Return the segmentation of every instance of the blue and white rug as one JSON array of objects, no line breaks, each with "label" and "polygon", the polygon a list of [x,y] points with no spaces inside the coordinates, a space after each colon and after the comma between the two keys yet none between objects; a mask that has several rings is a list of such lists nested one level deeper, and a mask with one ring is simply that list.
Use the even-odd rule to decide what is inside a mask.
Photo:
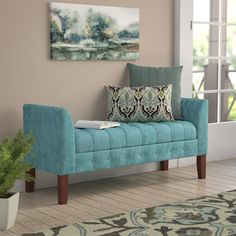
[{"label": "blue and white rug", "polygon": [[150,236],[148,235],[166,236],[236,236],[236,190],[235,190],[214,195],[196,198],[172,204],[168,204],[144,209],[140,209],[129,212],[101,218],[94,220],[82,222],[44,230],[40,232],[28,234],[24,234],[24,236],[106,236]]}]

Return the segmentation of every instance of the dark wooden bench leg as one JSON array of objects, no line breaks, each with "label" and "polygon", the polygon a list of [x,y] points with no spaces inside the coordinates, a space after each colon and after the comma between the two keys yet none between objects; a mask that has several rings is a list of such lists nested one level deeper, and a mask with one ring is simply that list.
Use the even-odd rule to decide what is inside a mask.
[{"label": "dark wooden bench leg", "polygon": [[163,161],[160,162],[160,167],[161,171],[168,171],[168,167],[169,161],[167,160]]},{"label": "dark wooden bench leg", "polygon": [[197,156],[197,165],[198,179],[205,179],[206,177],[206,155],[199,155],[201,156]]},{"label": "dark wooden bench leg", "polygon": [[[35,188],[34,190],[35,181],[33,180],[31,181],[25,181],[25,191],[28,192],[34,192]],[[36,175],[36,171],[35,168],[32,168],[27,174],[31,175],[34,179]]]},{"label": "dark wooden bench leg", "polygon": [[60,176],[58,174],[57,181],[58,197],[58,204],[67,204],[68,198],[68,175]]}]

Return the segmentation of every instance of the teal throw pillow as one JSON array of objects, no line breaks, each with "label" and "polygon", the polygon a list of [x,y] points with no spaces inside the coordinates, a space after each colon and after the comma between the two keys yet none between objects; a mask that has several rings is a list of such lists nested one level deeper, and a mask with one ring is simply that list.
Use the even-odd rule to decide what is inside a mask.
[{"label": "teal throw pillow", "polygon": [[132,122],[137,122],[160,121],[174,121],[171,106],[171,97],[172,85],[162,85],[164,86],[146,87],[130,87],[108,86],[106,87],[107,93],[107,118],[109,121]]},{"label": "teal throw pillow", "polygon": [[131,87],[135,87],[144,86],[150,87],[169,84],[172,84],[172,99],[171,104],[172,108],[173,116],[176,119],[181,119],[181,78],[182,66],[174,67],[173,68],[163,67],[158,68],[154,67],[148,67],[140,66],[128,63],[129,77],[129,83]]}]

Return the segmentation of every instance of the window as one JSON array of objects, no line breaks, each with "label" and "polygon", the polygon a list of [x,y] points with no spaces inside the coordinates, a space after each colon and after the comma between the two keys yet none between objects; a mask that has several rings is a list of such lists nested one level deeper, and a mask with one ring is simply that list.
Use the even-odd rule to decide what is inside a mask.
[{"label": "window", "polygon": [[193,60],[192,77],[193,81],[192,88],[193,97],[200,98],[204,98],[209,100],[209,123],[216,123],[232,121],[236,121],[236,0],[193,0],[193,19],[192,23],[193,37]]}]

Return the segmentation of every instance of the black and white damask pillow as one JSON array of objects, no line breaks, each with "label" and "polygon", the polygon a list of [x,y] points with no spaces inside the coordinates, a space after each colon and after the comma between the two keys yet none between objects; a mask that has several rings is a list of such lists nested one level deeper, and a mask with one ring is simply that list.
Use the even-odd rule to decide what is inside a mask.
[{"label": "black and white damask pillow", "polygon": [[146,87],[128,87],[110,86],[106,86],[107,94],[107,119],[111,121],[130,122],[134,121],[137,122],[160,121],[174,121],[172,113],[171,104],[171,97],[172,85],[162,85],[164,86]]}]

